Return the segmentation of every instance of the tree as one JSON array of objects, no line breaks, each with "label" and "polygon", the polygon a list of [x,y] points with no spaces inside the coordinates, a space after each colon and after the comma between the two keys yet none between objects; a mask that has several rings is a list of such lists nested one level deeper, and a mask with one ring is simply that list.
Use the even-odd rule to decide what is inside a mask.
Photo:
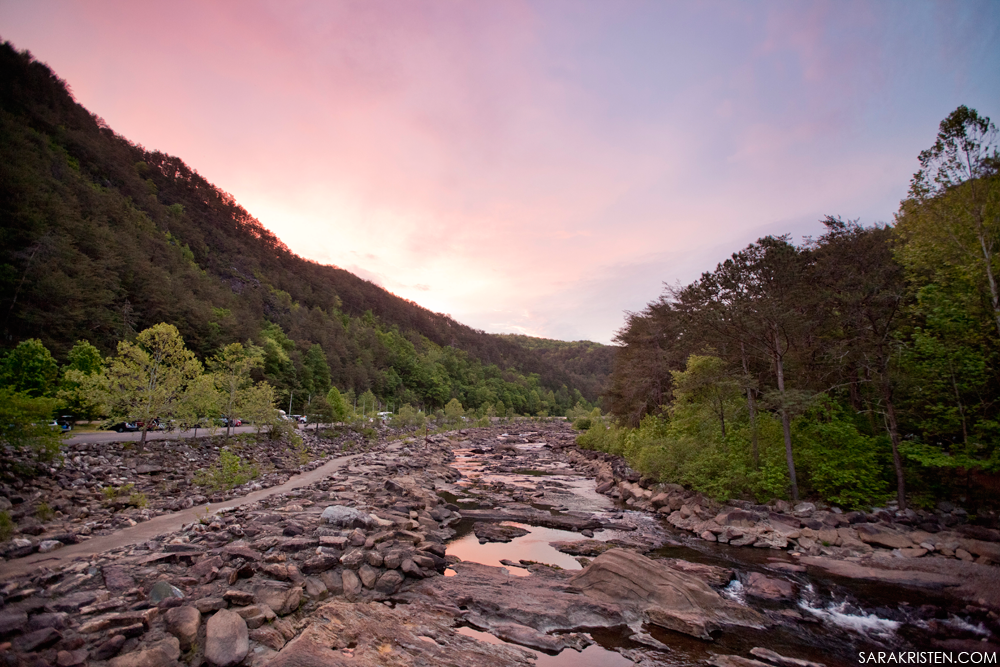
[{"label": "tree", "polygon": [[724,360],[714,356],[691,355],[688,359],[686,371],[673,371],[675,406],[695,403],[708,405],[714,417],[718,419],[722,438],[726,438],[726,417],[734,412],[733,402],[741,393],[740,383],[729,370]]},{"label": "tree", "polygon": [[313,344],[307,351],[303,360],[304,371],[308,372],[310,382],[308,388],[309,396],[321,395],[325,397],[331,387],[330,371],[326,356],[321,345]]},{"label": "tree", "polygon": [[333,422],[342,422],[346,420],[350,413],[351,409],[339,391],[336,387],[331,387],[326,397],[327,401],[331,408],[332,412],[331,418]]},{"label": "tree", "polygon": [[97,385],[96,381],[103,371],[103,359],[96,347],[86,341],[81,340],[76,343],[68,355],[68,364],[64,367],[62,381],[57,394],[63,409],[71,414],[74,422],[79,419],[90,421],[97,418],[101,413],[103,407],[94,390]]},{"label": "tree", "polygon": [[320,423],[331,423],[336,421],[336,414],[333,408],[324,395],[320,394],[312,397],[308,403],[306,412],[307,418],[310,422],[315,422],[316,426],[315,430],[318,433]]},{"label": "tree", "polygon": [[167,419],[174,415],[179,400],[188,384],[202,372],[202,365],[186,347],[178,331],[173,325],[161,323],[139,333],[134,343],[126,341],[119,342],[116,356],[109,360],[103,378],[104,402],[112,419],[118,421],[137,421],[143,424],[139,452],[143,452],[149,426],[157,419]]},{"label": "tree", "polygon": [[898,334],[906,290],[902,267],[893,257],[892,246],[893,230],[883,226],[865,228],[856,221],[848,222],[829,216],[823,221],[828,231],[814,245],[813,283],[821,297],[815,300],[827,321],[825,328],[833,357],[846,371],[847,381],[854,383],[858,369],[874,383],[890,441],[897,484],[897,500],[900,509],[906,509],[905,477],[900,450],[901,440],[896,407],[896,370],[894,363],[900,348]]},{"label": "tree", "polygon": [[457,398],[452,398],[446,405],[444,410],[446,423],[454,424],[460,422],[465,413],[462,405]]},{"label": "tree", "polygon": [[[31,397],[24,393],[15,392],[11,387],[0,387],[0,445],[17,449],[30,448],[41,461],[50,461],[58,454],[63,432],[48,425],[56,405],[56,399],[41,397]],[[0,457],[0,470],[7,465],[6,457]]]},{"label": "tree", "polygon": [[997,252],[1000,246],[1000,157],[997,141],[997,128],[989,119],[962,105],[941,122],[935,145],[919,154],[921,169],[912,177],[908,201],[904,201],[897,219],[897,227],[909,247],[904,253],[911,264],[944,262],[985,279],[993,322],[1000,337],[1000,288],[997,283],[997,274],[1000,270]]},{"label": "tree", "polygon": [[267,381],[262,381],[255,384],[242,394],[242,398],[239,409],[246,419],[250,420],[256,428],[257,435],[259,436],[263,427],[272,426],[279,420],[279,414],[275,404],[277,397],[274,389]]},{"label": "tree", "polygon": [[58,377],[58,367],[50,352],[40,340],[32,338],[20,343],[4,357],[0,369],[0,382],[18,392],[22,392],[33,398],[50,395],[55,388]]},{"label": "tree", "polygon": [[233,343],[226,346],[216,355],[208,361],[208,366],[213,375],[220,396],[219,405],[222,415],[226,420],[226,437],[230,436],[230,428],[238,415],[238,408],[242,395],[252,383],[251,371],[263,366],[263,350],[249,343],[245,348],[241,343]]},{"label": "tree", "polygon": [[202,427],[208,427],[214,432],[221,406],[226,398],[217,388],[220,383],[217,377],[213,374],[203,374],[194,378],[187,386],[179,401],[176,412],[177,419],[181,427],[187,429],[194,429],[193,437],[197,438],[197,428]]},{"label": "tree", "polygon": [[378,399],[376,397],[370,390],[366,390],[357,400],[358,413],[364,417],[377,412],[379,405]]}]

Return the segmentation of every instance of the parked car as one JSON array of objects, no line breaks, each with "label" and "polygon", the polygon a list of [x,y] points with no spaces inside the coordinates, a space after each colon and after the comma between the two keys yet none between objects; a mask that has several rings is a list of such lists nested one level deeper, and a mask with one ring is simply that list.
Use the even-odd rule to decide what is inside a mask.
[{"label": "parked car", "polygon": [[112,430],[119,433],[126,432],[132,432],[140,430],[142,428],[135,422],[120,422],[111,426],[109,430]]},{"label": "parked car", "polygon": [[234,427],[243,425],[241,419],[237,418],[231,419],[231,424],[229,419],[225,417],[221,417],[219,420],[220,424],[224,427],[232,426]]},{"label": "parked car", "polygon": [[71,430],[72,426],[67,422],[61,419],[52,420],[49,424],[50,428],[58,429],[65,432]]}]

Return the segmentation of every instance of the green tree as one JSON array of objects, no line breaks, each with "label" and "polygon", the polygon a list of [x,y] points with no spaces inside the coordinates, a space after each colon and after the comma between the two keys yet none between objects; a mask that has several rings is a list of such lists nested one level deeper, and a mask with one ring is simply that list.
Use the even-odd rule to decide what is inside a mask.
[{"label": "green tree", "polygon": [[372,415],[378,411],[379,402],[375,395],[369,390],[367,390],[357,398],[357,411],[362,417],[366,417]]},{"label": "green tree", "polygon": [[908,201],[904,201],[897,219],[897,228],[905,243],[902,254],[905,263],[916,269],[920,265],[934,272],[942,265],[956,269],[984,292],[996,331],[1000,337],[1000,288],[997,283],[1000,266],[1000,166],[996,127],[991,120],[962,105],[941,122],[935,145],[919,154],[920,169],[912,178]]},{"label": "green tree", "polygon": [[112,421],[138,421],[144,423],[139,448],[140,454],[144,449],[148,430],[154,419],[165,419],[173,417],[179,400],[188,384],[202,372],[202,365],[186,347],[175,326],[161,323],[139,333],[134,343],[126,341],[119,342],[117,355],[109,360],[103,376],[104,403]]},{"label": "green tree", "polygon": [[40,340],[32,338],[19,343],[14,349],[7,353],[0,364],[0,380],[6,386],[35,398],[50,395],[55,388],[59,373],[58,367],[50,352]]},{"label": "green tree", "polygon": [[[50,427],[49,423],[56,405],[56,399],[43,397],[32,397],[24,393],[15,392],[11,387],[0,387],[0,444],[17,449],[30,448],[41,461],[51,461],[58,453],[61,440],[64,434],[61,430]],[[6,465],[6,461],[0,460],[0,468]]]},{"label": "green tree", "polygon": [[722,439],[726,437],[727,416],[731,416],[737,408],[736,404],[741,393],[741,387],[738,379],[730,372],[725,361],[715,356],[692,355],[688,358],[686,371],[673,371],[675,405],[692,404],[704,405],[711,413],[712,417],[718,420]]},{"label": "green tree", "polygon": [[214,432],[221,406],[226,398],[217,388],[220,382],[213,374],[207,373],[193,378],[188,384],[180,398],[175,414],[181,428],[194,430],[193,437],[197,438],[197,430],[201,427],[207,427]]},{"label": "green tree", "polygon": [[103,359],[96,347],[86,341],[77,342],[68,354],[68,363],[63,369],[63,375],[57,395],[61,403],[62,409],[73,416],[74,421],[80,419],[90,421],[100,416],[103,407],[94,391],[97,379],[103,371]]},{"label": "green tree", "polygon": [[331,387],[326,397],[327,401],[331,408],[332,412],[331,420],[334,422],[342,422],[347,419],[351,411],[351,409],[340,392],[336,387]]},{"label": "green tree", "polygon": [[450,424],[456,424],[460,422],[465,413],[465,411],[461,403],[457,398],[452,398],[446,405],[444,411],[446,422]]},{"label": "green tree", "polygon": [[336,412],[325,396],[320,394],[312,397],[309,401],[307,405],[306,415],[308,420],[316,424],[315,430],[318,434],[320,423],[324,423],[328,424],[336,421]]},{"label": "green tree", "polygon": [[222,415],[227,421],[226,434],[229,438],[231,425],[238,415],[238,408],[243,394],[252,384],[251,371],[264,365],[264,356],[261,349],[249,343],[245,348],[241,343],[233,343],[226,346],[217,354],[208,361],[208,366],[213,375],[220,397],[219,405]]},{"label": "green tree", "polygon": [[310,396],[321,395],[325,397],[331,387],[331,382],[329,366],[325,353],[320,345],[314,343],[306,352],[303,362],[304,371],[308,371],[310,385],[306,388]]},{"label": "green tree", "polygon": [[252,422],[255,427],[258,437],[264,427],[273,427],[280,418],[278,410],[275,406],[277,398],[274,388],[267,381],[262,381],[255,384],[242,394],[242,399],[238,407],[244,418]]}]

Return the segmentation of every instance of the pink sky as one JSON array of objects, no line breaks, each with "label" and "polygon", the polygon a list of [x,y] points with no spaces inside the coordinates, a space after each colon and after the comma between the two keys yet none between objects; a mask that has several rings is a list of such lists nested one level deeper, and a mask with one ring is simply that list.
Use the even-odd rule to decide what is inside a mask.
[{"label": "pink sky", "polygon": [[663,282],[689,281],[765,233],[816,234],[824,214],[889,222],[916,168],[916,153],[932,144],[939,121],[961,103],[1000,119],[1000,3],[842,2],[377,2],[14,2],[0,3],[0,36],[31,52],[69,82],[78,101],[132,141],[178,156],[237,200],[305,258],[342,266],[406,298],[488,331],[609,342],[627,310],[638,310],[661,292]]}]

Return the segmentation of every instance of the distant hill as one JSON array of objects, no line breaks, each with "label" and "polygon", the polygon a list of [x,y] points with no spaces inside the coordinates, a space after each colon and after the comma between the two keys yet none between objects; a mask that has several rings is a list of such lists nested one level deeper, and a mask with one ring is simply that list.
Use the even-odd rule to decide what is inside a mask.
[{"label": "distant hill", "polygon": [[270,378],[288,392],[302,385],[302,357],[313,344],[322,347],[335,386],[360,393],[369,388],[385,401],[405,401],[436,408],[449,397],[459,397],[467,407],[499,402],[528,409],[533,390],[542,408],[557,411],[581,397],[594,402],[605,386],[612,347],[590,345],[487,334],[399,297],[338,267],[319,264],[297,256],[228,194],[211,184],[177,157],[146,149],[120,136],[74,100],[68,86],[45,65],[5,43],[0,48],[0,312],[3,318],[1,347],[8,348],[27,338],[40,338],[59,359],[79,338],[88,340],[110,354],[118,341],[161,321],[177,325],[190,348],[203,358],[230,341],[261,340],[262,332],[280,327],[292,366],[284,378]]},{"label": "distant hill", "polygon": [[589,341],[575,341],[571,342],[532,337],[515,334],[499,334],[499,336],[535,353],[538,358],[554,367],[560,369],[569,375],[572,386],[577,387],[586,396],[599,396],[605,393],[612,370],[617,348]]}]

